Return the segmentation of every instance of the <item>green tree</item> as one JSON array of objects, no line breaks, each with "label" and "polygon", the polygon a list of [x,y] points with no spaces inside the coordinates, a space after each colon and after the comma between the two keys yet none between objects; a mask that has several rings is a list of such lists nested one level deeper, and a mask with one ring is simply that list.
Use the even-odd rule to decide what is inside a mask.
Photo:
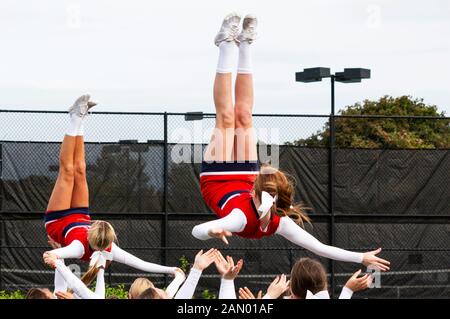
[{"label": "green tree", "polygon": [[[443,117],[443,119],[406,119],[384,118],[380,119],[358,118],[335,118],[336,147],[363,148],[450,148],[450,121],[444,118],[444,112],[440,113],[435,105],[426,105],[422,99],[414,99],[408,95],[395,98],[390,96],[385,96],[376,101],[366,100],[362,103],[357,103],[347,107],[339,112],[340,115],[372,115],[395,116],[414,116]],[[314,147],[324,147],[328,145],[329,137],[329,122],[321,130],[305,139],[301,139],[285,144],[292,145]]]}]

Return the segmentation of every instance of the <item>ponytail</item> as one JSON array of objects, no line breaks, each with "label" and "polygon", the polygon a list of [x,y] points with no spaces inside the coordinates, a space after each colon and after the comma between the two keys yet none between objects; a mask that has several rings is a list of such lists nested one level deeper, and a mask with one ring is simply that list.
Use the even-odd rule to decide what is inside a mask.
[{"label": "ponytail", "polygon": [[[80,279],[86,286],[88,286],[93,282],[97,275],[99,271],[99,268],[97,264],[94,265],[89,267],[87,271],[83,275]],[[73,290],[69,288],[68,292],[73,293]]]},{"label": "ponytail", "polygon": [[311,220],[309,216],[308,216],[305,211],[309,208],[303,206],[302,204],[294,204],[296,205],[292,205],[287,209],[289,210],[283,210],[278,207],[276,208],[278,216],[282,217],[286,216],[293,220],[295,223],[304,227],[304,223],[306,222],[310,224]]},{"label": "ponytail", "polygon": [[278,198],[277,199],[272,209],[274,213],[281,217],[287,216],[299,225],[304,226],[304,222],[310,223],[311,219],[307,216],[306,211],[308,209],[301,204],[293,202],[294,198],[294,179],[283,172],[268,165],[264,165],[261,167],[260,174],[255,178],[254,188],[255,194],[260,198],[262,191],[268,192],[271,196]]},{"label": "ponytail", "polygon": [[83,283],[87,286],[93,282],[96,278],[99,271],[99,268],[97,264],[94,265],[89,267],[89,268],[84,275],[80,278]]}]

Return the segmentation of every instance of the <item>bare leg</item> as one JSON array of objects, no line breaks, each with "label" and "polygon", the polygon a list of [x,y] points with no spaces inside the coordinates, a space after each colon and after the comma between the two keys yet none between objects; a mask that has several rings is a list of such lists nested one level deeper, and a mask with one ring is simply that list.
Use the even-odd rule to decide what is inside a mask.
[{"label": "bare leg", "polygon": [[82,136],[76,136],[76,143],[74,155],[74,184],[70,208],[83,207],[89,207],[89,196],[88,185],[86,175],[86,167],[85,154],[84,137]]},{"label": "bare leg", "polygon": [[254,101],[253,78],[252,74],[244,74],[238,73],[236,80],[235,91],[235,95],[236,99],[235,104],[235,138],[234,159],[238,161],[257,161],[257,153],[256,138],[254,133],[252,117],[252,112]]},{"label": "bare leg", "polygon": [[232,155],[234,140],[234,111],[232,99],[232,73],[216,73],[214,85],[214,99],[216,110],[216,122],[214,132],[211,138],[211,140],[205,152],[205,161],[229,161],[232,159]]},{"label": "bare leg", "polygon": [[74,157],[76,138],[75,136],[70,136],[66,135],[61,145],[59,161],[59,174],[48,203],[47,210],[63,210],[71,207],[71,202],[74,185]]}]

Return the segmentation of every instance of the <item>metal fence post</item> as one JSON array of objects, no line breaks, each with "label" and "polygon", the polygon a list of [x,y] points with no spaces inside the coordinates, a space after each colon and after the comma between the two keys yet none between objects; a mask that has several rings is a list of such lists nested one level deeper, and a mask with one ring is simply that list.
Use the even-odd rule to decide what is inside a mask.
[{"label": "metal fence post", "polygon": [[[165,265],[167,264],[167,257],[168,235],[168,115],[166,111],[164,114],[164,153],[163,159],[164,163],[163,164],[163,183],[164,187],[163,196],[163,209],[164,215],[162,225],[162,245],[163,249],[162,254],[162,264]],[[168,282],[168,278],[167,273],[164,277],[164,282],[167,287]]]},{"label": "metal fence post", "polygon": [[[0,143],[0,214],[4,213],[3,212],[3,200],[4,195],[3,174],[3,143]],[[3,232],[3,215],[1,215],[0,222],[0,291],[3,290],[3,286],[2,265],[2,259],[3,249],[2,247],[4,243]]]},{"label": "metal fence post", "polygon": [[[335,247],[335,214],[334,209],[335,201],[334,190],[335,168],[335,77],[333,74],[331,77],[331,110],[329,123],[330,127],[329,128],[330,133],[329,142],[329,207],[329,212],[330,216],[329,223],[329,234],[331,245]],[[335,265],[333,260],[330,260],[330,277],[331,297],[333,298],[335,294],[336,283],[335,276]]]}]

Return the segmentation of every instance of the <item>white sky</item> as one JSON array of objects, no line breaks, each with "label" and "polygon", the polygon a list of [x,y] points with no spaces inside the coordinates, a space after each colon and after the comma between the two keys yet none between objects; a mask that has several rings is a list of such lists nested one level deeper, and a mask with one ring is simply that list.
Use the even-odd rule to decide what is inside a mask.
[{"label": "white sky", "polygon": [[0,5],[0,109],[11,108],[65,110],[80,93],[89,92],[100,104],[97,111],[213,111],[212,86],[217,57],[217,49],[212,42],[224,15],[231,11],[256,14],[259,18],[259,39],[253,47],[255,70],[256,100],[255,113],[329,113],[329,83],[302,84],[294,82],[294,73],[306,67],[329,66],[336,72],[346,67],[366,67],[372,69],[372,79],[361,84],[337,84],[337,101],[339,107],[369,98],[376,99],[385,94],[396,96],[406,94],[424,98],[427,103],[438,105],[439,109],[450,113],[450,2],[446,0],[372,0],[329,0],[289,1],[237,0],[217,1],[183,0],[145,1],[85,0],[81,1],[45,0],[1,0]]}]

